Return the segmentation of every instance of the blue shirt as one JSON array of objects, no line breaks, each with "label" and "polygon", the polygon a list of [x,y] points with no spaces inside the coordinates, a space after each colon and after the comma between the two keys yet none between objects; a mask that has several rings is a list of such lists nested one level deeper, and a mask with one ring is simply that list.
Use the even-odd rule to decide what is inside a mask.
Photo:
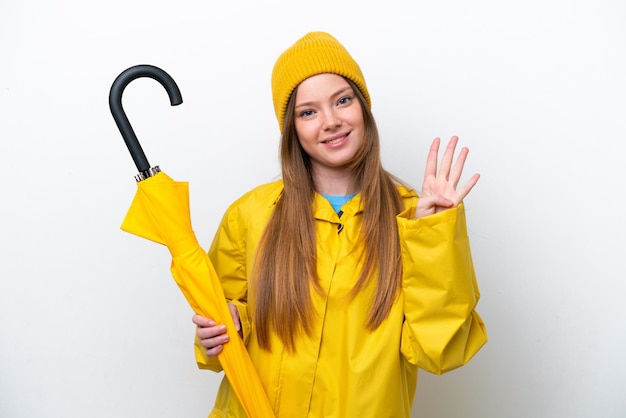
[{"label": "blue shirt", "polygon": [[335,211],[335,212],[339,213],[341,211],[341,207],[355,196],[356,196],[356,192],[355,194],[353,194],[342,196],[335,196],[322,194],[322,196],[328,200],[332,206]]}]

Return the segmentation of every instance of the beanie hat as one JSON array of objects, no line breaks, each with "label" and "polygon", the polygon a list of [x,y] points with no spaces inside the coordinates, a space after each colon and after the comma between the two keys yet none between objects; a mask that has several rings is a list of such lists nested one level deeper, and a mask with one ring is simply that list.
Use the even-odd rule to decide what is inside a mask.
[{"label": "beanie hat", "polygon": [[294,89],[303,81],[312,76],[324,73],[330,73],[337,74],[349,79],[355,83],[363,95],[369,107],[371,108],[370,98],[364,78],[359,66],[342,44],[329,34],[324,32],[309,32],[280,55],[274,66],[272,74],[272,93],[275,112],[279,125],[279,129],[282,130],[287,103]]}]

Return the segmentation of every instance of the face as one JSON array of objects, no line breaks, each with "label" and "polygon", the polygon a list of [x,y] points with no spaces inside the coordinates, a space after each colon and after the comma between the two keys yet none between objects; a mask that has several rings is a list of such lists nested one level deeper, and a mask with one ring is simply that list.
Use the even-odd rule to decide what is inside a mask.
[{"label": "face", "polygon": [[310,157],[313,169],[316,174],[346,169],[364,143],[364,123],[361,106],[353,90],[344,78],[335,74],[319,74],[303,81],[297,88],[295,98],[295,127],[301,146]]}]

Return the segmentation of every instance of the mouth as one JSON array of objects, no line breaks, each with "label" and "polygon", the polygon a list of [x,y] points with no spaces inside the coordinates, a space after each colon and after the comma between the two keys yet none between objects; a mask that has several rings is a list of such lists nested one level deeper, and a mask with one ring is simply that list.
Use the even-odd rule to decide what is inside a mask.
[{"label": "mouth", "polygon": [[321,142],[322,144],[333,145],[338,144],[345,140],[349,136],[350,132],[346,132],[348,133],[343,133],[332,137]]}]

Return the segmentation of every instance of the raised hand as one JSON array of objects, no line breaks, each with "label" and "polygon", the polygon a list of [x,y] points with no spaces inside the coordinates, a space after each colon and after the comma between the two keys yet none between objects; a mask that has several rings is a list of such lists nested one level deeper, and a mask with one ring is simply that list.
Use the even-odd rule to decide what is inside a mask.
[{"label": "raised hand", "polygon": [[418,218],[440,212],[457,206],[473,188],[479,179],[479,174],[474,174],[464,186],[457,190],[469,149],[464,147],[460,150],[458,158],[453,166],[453,159],[458,140],[458,136],[452,136],[442,157],[441,165],[438,171],[438,156],[440,144],[440,138],[435,138],[431,145],[427,159],[425,174],[421,195],[417,205],[415,218]]}]

